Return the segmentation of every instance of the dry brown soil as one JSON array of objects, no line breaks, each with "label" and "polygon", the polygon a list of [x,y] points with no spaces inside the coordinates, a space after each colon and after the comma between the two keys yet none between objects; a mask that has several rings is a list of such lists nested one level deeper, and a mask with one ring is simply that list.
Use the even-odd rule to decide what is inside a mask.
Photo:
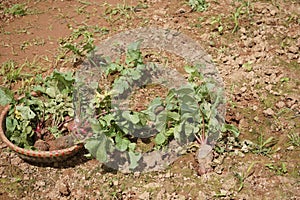
[{"label": "dry brown soil", "polygon": [[[81,154],[63,165],[43,166],[34,165],[23,161],[0,141],[0,199],[296,199],[300,199],[300,158],[299,154],[300,110],[300,53],[300,0],[258,0],[254,1],[230,0],[207,0],[209,7],[205,12],[193,12],[184,0],[165,1],[161,0],[132,0],[122,1],[110,0],[104,1],[88,0],[0,0],[0,60],[1,66],[0,86],[9,86],[17,92],[22,93],[22,88],[31,83],[31,77],[40,74],[46,75],[55,69],[76,70],[74,56],[69,53],[60,59],[59,40],[71,34],[74,29],[85,27],[94,34],[95,44],[100,44],[103,39],[122,31],[144,26],[156,26],[181,31],[197,41],[212,57],[226,85],[227,104],[226,121],[237,126],[240,131],[239,141],[235,141],[232,137],[225,138],[219,143],[224,149],[224,153],[215,153],[214,171],[199,177],[193,168],[193,155],[188,153],[163,172],[126,174],[105,170],[98,161],[85,159]],[[26,9],[26,16],[13,15],[6,10],[13,5],[23,3]],[[15,69],[3,72],[5,63],[11,60],[15,62]],[[20,76],[11,76],[15,71],[23,66]],[[262,143],[273,136],[272,145]],[[250,147],[251,143],[258,144],[255,153]],[[233,32],[235,25],[239,25],[237,30]],[[294,142],[289,138],[294,135]],[[246,5],[239,10],[240,5]],[[234,16],[238,17],[236,22]]]}]

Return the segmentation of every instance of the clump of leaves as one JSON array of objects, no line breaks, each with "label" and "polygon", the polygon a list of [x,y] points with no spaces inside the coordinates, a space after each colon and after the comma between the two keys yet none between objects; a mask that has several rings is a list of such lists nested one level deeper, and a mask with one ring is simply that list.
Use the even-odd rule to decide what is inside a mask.
[{"label": "clump of leaves", "polygon": [[21,78],[21,72],[23,67],[17,66],[16,62],[12,60],[9,60],[3,63],[2,64],[0,71],[0,76],[4,77],[3,78],[4,86],[5,87],[11,88],[12,83],[15,82]]},{"label": "clump of leaves", "polygon": [[[66,55],[70,52],[74,55],[70,57],[72,62],[76,63],[84,57],[93,50],[95,49],[94,42],[93,33],[88,30],[88,27],[84,26],[81,26],[80,28],[74,29],[70,36],[60,39],[59,43],[61,48],[61,51],[59,57],[58,55],[58,59],[66,59]],[[66,60],[67,63],[70,60]]]},{"label": "clump of leaves", "polygon": [[5,121],[7,138],[15,144],[20,147],[29,149],[33,149],[34,141],[35,136],[49,131],[54,136],[59,138],[62,134],[62,126],[67,117],[73,117],[74,115],[72,100],[73,87],[74,79],[71,73],[62,73],[55,71],[45,79],[38,75],[36,82],[39,85],[32,86],[32,93],[27,93],[22,97],[16,100],[14,100],[12,93],[8,90],[4,88],[0,88],[0,103],[4,105],[9,103],[11,106]]},{"label": "clump of leaves", "polygon": [[289,142],[290,144],[296,146],[296,147],[300,147],[300,134],[295,132],[292,132],[288,134]]},{"label": "clump of leaves", "polygon": [[202,12],[207,10],[205,9],[207,9],[209,5],[206,1],[207,0],[189,0],[188,4],[190,5],[193,11]]},{"label": "clump of leaves", "polygon": [[238,192],[239,192],[243,189],[244,185],[246,179],[251,176],[254,172],[253,168],[255,164],[255,162],[254,162],[250,164],[246,171],[247,172],[241,173],[239,173],[235,172],[234,174],[235,176],[238,180],[239,184],[238,188]]},{"label": "clump of leaves", "polygon": [[275,137],[270,137],[266,139],[265,138],[263,134],[262,133],[259,137],[258,135],[257,144],[254,143],[251,150],[253,153],[260,154],[265,156],[269,156],[272,152],[273,153],[272,147],[279,141],[274,138]]},{"label": "clump of leaves", "polygon": [[134,6],[130,6],[125,3],[125,0],[123,4],[118,4],[115,6],[113,6],[109,4],[105,3],[103,6],[107,7],[106,8],[104,12],[105,17],[107,21],[112,22],[112,23],[121,19],[127,21],[127,20],[131,20],[133,17],[134,12],[135,14],[135,10]]},{"label": "clump of leaves", "polygon": [[251,2],[249,0],[247,1],[242,1],[242,4],[238,7],[237,7],[235,11],[232,15],[232,18],[234,22],[234,27],[232,31],[232,33],[234,33],[238,31],[239,27],[239,21],[241,16],[246,13],[250,19],[251,15],[250,14]]},{"label": "clump of leaves", "polygon": [[288,171],[285,163],[283,162],[282,161],[281,165],[270,164],[266,164],[265,166],[272,171],[278,175],[283,175],[287,173]]},{"label": "clump of leaves", "polygon": [[25,4],[13,4],[15,5],[10,6],[12,7],[6,8],[4,12],[15,16],[23,16],[27,14],[27,8]]},{"label": "clump of leaves", "polygon": [[[103,162],[107,162],[110,153],[116,150],[122,152],[127,152],[130,159],[130,168],[135,168],[143,153],[136,150],[136,136],[142,137],[145,132],[154,145],[156,149],[164,148],[170,141],[174,139],[182,144],[193,141],[196,135],[203,139],[209,137],[209,133],[215,132],[221,129],[217,116],[217,106],[220,102],[220,99],[209,92],[210,83],[206,83],[199,71],[199,66],[185,66],[185,70],[189,74],[188,83],[178,88],[173,88],[169,90],[167,95],[164,99],[157,97],[151,101],[146,109],[138,112],[131,110],[120,110],[118,105],[112,105],[112,98],[124,100],[128,97],[132,89],[150,81],[150,77],[148,72],[156,73],[157,67],[153,64],[148,65],[144,64],[140,49],[140,42],[136,42],[128,46],[126,57],[123,64],[119,61],[115,62],[109,62],[105,70],[105,76],[115,77],[108,91],[105,89],[98,91],[92,105],[92,109],[97,109],[100,117],[90,120],[94,135],[86,141],[85,147],[88,149],[92,156]],[[147,125],[152,124],[155,128],[155,134],[148,134],[146,133],[154,130]]]}]

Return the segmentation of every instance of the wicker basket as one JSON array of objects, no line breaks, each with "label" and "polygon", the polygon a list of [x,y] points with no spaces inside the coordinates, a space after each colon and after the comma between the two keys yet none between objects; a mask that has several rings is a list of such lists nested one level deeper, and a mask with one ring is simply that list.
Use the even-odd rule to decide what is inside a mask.
[{"label": "wicker basket", "polygon": [[8,106],[5,107],[0,116],[0,120],[1,124],[0,129],[0,137],[5,144],[15,152],[24,160],[31,162],[40,163],[47,163],[60,162],[65,160],[76,154],[79,150],[83,148],[83,144],[77,144],[71,147],[65,149],[50,151],[37,151],[25,149],[19,147],[14,144],[10,141],[8,139],[5,134],[6,127],[5,126],[5,119],[8,112],[10,108],[9,104]]}]

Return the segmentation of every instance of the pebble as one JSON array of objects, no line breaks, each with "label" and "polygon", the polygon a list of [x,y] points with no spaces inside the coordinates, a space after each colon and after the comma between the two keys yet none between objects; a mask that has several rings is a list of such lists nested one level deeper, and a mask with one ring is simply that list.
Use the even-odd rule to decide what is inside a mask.
[{"label": "pebble", "polygon": [[290,146],[286,149],[291,151],[295,149],[295,147],[294,146]]},{"label": "pebble", "polygon": [[176,13],[177,14],[182,14],[186,13],[186,10],[182,8],[181,8],[177,10]]},{"label": "pebble", "polygon": [[277,12],[275,12],[277,11],[273,9],[271,10],[270,11],[271,16],[275,16]]},{"label": "pebble", "polygon": [[274,116],[275,114],[275,112],[270,108],[267,109],[262,112],[267,116]]},{"label": "pebble", "polygon": [[69,188],[69,185],[68,184],[61,181],[58,181],[56,185],[56,187],[61,195],[64,196],[69,196],[71,192]]},{"label": "pebble", "polygon": [[254,105],[252,108],[254,111],[258,109],[258,106]]},{"label": "pebble", "polygon": [[114,186],[118,186],[119,185],[119,181],[118,180],[114,180],[113,183]]},{"label": "pebble", "polygon": [[285,107],[285,103],[282,101],[280,101],[275,104],[277,108],[281,109],[281,108]]},{"label": "pebble", "polygon": [[293,45],[289,47],[288,50],[290,53],[294,53],[295,54],[299,53],[299,48],[295,45]]},{"label": "pebble", "polygon": [[241,89],[240,87],[240,92],[243,93],[247,91],[247,87],[242,87]]},{"label": "pebble", "polygon": [[147,192],[145,192],[140,195],[139,194],[139,199],[145,200],[149,200],[150,198],[150,193],[146,191]]},{"label": "pebble", "polygon": [[268,91],[271,91],[273,86],[269,84],[270,85],[268,85],[264,88]]}]

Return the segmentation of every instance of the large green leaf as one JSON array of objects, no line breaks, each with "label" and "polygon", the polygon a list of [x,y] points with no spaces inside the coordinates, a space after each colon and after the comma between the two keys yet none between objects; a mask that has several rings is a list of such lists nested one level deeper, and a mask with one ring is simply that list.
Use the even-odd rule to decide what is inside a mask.
[{"label": "large green leaf", "polygon": [[127,120],[133,123],[134,124],[140,123],[138,122],[140,121],[138,113],[132,113],[129,111],[124,111],[122,114],[123,117]]},{"label": "large green leaf", "polygon": [[119,151],[123,152],[128,149],[130,142],[127,138],[122,137],[120,134],[117,134],[115,139],[116,143],[116,147]]},{"label": "large green leaf", "polygon": [[129,151],[128,154],[129,154],[130,162],[129,168],[131,169],[135,169],[138,165],[138,161],[140,160],[142,156],[141,153],[137,152],[133,152]]},{"label": "large green leaf", "polygon": [[160,132],[162,133],[159,133],[156,135],[154,140],[157,145],[162,145],[166,142],[167,138],[164,133]]},{"label": "large green leaf", "polygon": [[98,160],[102,162],[107,162],[107,153],[109,150],[110,142],[105,135],[101,135],[100,136],[96,138],[90,139],[86,142],[85,147],[91,154],[93,156]]},{"label": "large green leaf", "polygon": [[8,131],[13,132],[16,128],[17,124],[18,126],[18,121],[16,119],[9,117],[7,117],[6,120],[6,127]]},{"label": "large green leaf", "polygon": [[180,119],[180,114],[176,112],[172,112],[171,111],[167,112],[167,117],[172,119],[176,121],[179,121]]},{"label": "large green leaf", "polygon": [[35,118],[36,114],[31,110],[29,106],[22,106],[18,105],[17,107],[16,105],[16,110],[21,113],[22,119],[27,120],[29,120]]},{"label": "large green leaf", "polygon": [[4,106],[11,103],[13,100],[13,95],[11,91],[5,88],[1,87],[0,88],[0,105]]}]

